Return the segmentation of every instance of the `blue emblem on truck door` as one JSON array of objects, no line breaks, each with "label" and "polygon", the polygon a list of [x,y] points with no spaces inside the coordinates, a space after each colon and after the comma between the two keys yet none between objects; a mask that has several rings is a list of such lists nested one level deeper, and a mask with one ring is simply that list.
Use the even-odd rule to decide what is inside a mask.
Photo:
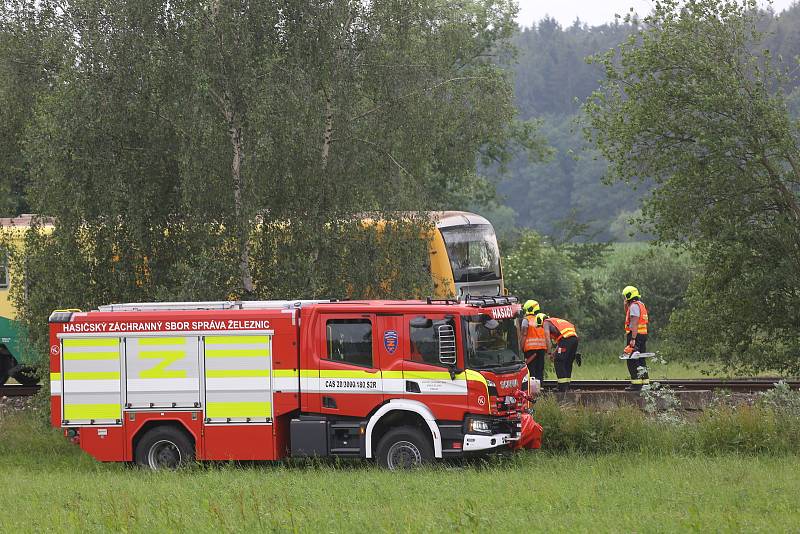
[{"label": "blue emblem on truck door", "polygon": [[393,354],[396,350],[398,346],[398,335],[396,331],[392,330],[389,330],[384,332],[384,345],[388,353]]}]

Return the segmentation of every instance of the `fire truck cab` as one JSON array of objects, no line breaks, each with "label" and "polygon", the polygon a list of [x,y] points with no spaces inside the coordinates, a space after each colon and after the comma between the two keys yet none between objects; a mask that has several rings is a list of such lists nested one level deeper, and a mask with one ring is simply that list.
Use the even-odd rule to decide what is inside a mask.
[{"label": "fire truck cab", "polygon": [[99,461],[132,461],[151,468],[174,467],[191,460],[275,460],[290,456],[331,456],[373,459],[391,469],[413,466],[433,459],[522,447],[539,448],[542,428],[526,413],[531,393],[536,394],[520,351],[520,307],[514,297],[490,297],[457,301],[285,301],[113,304],[89,312],[57,311],[50,316],[51,409],[53,426],[62,428],[66,436]]}]

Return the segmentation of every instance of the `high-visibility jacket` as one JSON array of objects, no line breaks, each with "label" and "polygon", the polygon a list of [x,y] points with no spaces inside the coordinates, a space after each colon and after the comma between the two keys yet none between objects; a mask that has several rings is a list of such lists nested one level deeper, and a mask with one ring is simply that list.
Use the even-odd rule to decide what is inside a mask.
[{"label": "high-visibility jacket", "polygon": [[630,307],[634,302],[638,304],[640,310],[639,321],[637,327],[637,334],[642,334],[646,335],[648,332],[648,312],[643,302],[639,300],[631,302],[626,308],[625,329],[626,334],[631,332],[630,325],[631,316],[630,315]]},{"label": "high-visibility jacket", "polygon": [[549,322],[559,333],[558,337],[555,339],[555,343],[558,343],[562,338],[576,337],[577,335],[575,327],[573,324],[565,320],[558,318],[550,317],[544,322]]},{"label": "high-visibility jacket", "polygon": [[526,318],[528,322],[528,326],[525,338],[523,351],[525,352],[537,350],[546,350],[546,346],[544,328],[536,326],[535,315],[528,315]]}]

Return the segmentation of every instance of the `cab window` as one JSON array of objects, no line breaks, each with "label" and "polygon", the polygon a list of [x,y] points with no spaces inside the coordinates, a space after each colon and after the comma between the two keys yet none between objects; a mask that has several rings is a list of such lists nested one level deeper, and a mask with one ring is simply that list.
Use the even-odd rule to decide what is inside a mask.
[{"label": "cab window", "polygon": [[327,360],[368,367],[372,367],[373,356],[372,339],[372,325],[370,319],[338,319],[336,320],[328,320],[326,324]]},{"label": "cab window", "polygon": [[412,361],[418,362],[422,362],[435,365],[442,365],[439,360],[437,327],[444,324],[448,324],[453,326],[453,321],[439,318],[430,318],[431,322],[428,326],[424,327],[409,325],[409,337],[411,349],[410,353]]}]

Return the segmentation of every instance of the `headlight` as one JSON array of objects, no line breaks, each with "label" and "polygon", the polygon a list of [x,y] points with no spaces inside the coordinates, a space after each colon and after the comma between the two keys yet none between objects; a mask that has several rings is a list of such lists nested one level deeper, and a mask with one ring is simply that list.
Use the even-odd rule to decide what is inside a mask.
[{"label": "headlight", "polygon": [[468,432],[473,433],[473,432],[482,433],[487,433],[487,434],[491,432],[488,422],[484,420],[474,419],[469,419]]}]

